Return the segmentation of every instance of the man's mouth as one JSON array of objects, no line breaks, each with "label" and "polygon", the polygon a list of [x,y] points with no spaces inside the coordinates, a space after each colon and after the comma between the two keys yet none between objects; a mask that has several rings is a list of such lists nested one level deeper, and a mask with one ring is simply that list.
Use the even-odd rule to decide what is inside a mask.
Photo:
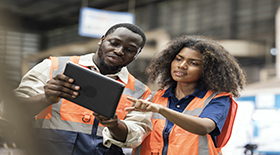
[{"label": "man's mouth", "polygon": [[121,63],[123,61],[121,57],[117,56],[107,56],[110,62],[115,63]]}]

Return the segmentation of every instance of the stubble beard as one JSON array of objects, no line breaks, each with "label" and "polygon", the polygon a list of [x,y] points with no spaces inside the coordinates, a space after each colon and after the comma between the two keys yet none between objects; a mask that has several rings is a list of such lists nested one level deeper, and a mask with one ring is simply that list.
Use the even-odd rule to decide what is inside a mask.
[{"label": "stubble beard", "polygon": [[107,70],[114,72],[118,72],[116,71],[122,70],[120,69],[124,66],[110,66],[105,62],[104,57],[102,58],[103,51],[99,48],[98,53],[98,57],[100,60],[100,66],[106,69]]}]

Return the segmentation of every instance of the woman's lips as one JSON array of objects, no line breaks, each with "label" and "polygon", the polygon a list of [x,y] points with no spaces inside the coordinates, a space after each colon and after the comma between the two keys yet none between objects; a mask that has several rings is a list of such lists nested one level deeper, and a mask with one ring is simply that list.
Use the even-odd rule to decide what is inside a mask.
[{"label": "woman's lips", "polygon": [[175,73],[175,75],[180,77],[181,76],[185,76],[186,74],[184,72],[178,71],[173,72]]}]

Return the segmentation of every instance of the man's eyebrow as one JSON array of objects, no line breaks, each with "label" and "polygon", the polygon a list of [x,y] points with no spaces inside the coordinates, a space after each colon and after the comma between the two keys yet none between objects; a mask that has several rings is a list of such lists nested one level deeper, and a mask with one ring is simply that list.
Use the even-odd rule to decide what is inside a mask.
[{"label": "man's eyebrow", "polygon": [[108,40],[116,40],[120,42],[124,42],[122,40],[116,37],[111,37],[113,38],[108,38]]}]

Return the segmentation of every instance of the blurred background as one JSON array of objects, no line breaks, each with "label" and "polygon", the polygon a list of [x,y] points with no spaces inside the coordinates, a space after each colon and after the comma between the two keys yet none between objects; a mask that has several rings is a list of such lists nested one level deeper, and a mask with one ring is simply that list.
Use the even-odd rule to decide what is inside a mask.
[{"label": "blurred background", "polygon": [[[1,73],[0,90],[0,100],[9,100],[15,111],[15,117],[20,118],[22,114],[10,91],[17,87],[22,76],[36,64],[51,55],[57,56],[68,55],[80,55],[96,51],[100,34],[92,31],[103,32],[102,27],[106,29],[114,23],[125,20],[141,27],[147,35],[147,44],[136,60],[128,66],[132,74],[150,86],[153,91],[158,88],[152,83],[148,83],[144,71],[152,57],[163,48],[165,44],[173,38],[182,35],[203,35],[215,39],[236,57],[247,75],[247,85],[240,98],[236,99],[239,107],[231,139],[223,150],[225,155],[257,154],[262,155],[280,155],[280,81],[279,32],[279,13],[280,0],[0,0],[0,69]],[[22,121],[10,123],[0,120],[0,154],[20,154],[32,154],[32,150],[36,148],[35,144],[29,141],[30,131]]]}]

